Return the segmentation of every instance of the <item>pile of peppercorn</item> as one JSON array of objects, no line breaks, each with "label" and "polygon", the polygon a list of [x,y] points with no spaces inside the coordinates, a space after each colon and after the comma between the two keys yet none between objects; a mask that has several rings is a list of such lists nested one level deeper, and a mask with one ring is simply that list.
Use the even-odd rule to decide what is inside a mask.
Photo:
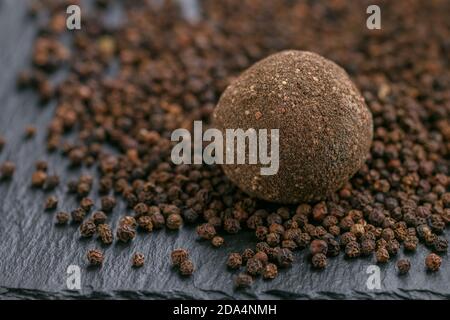
[{"label": "pile of peppercorn", "polygon": [[[168,0],[160,7],[143,0],[122,3],[126,20],[115,27],[103,22],[110,2],[103,0],[90,16],[83,16],[83,28],[75,33],[65,30],[65,8],[70,1],[34,1],[30,13],[40,16],[43,11],[51,13],[37,35],[32,58],[33,67],[19,75],[19,86],[35,88],[44,102],[52,99],[58,103],[48,129],[47,147],[49,152],[62,152],[74,167],[98,167],[98,174],[67,182],[67,190],[79,198],[81,204],[70,213],[58,212],[57,223],[80,222],[80,234],[86,237],[97,236],[102,243],[109,244],[115,239],[125,242],[132,241],[139,227],[148,232],[163,227],[176,230],[188,223],[198,224],[197,234],[217,248],[225,243],[220,234],[237,234],[243,230],[254,232],[258,243],[242,252],[231,253],[226,262],[230,269],[246,268],[236,279],[237,286],[248,286],[259,274],[265,279],[275,279],[279,268],[286,268],[296,261],[294,251],[308,248],[314,268],[325,268],[332,258],[342,253],[349,257],[372,256],[379,264],[394,260],[400,250],[415,251],[420,242],[433,251],[425,260],[428,270],[437,271],[441,263],[440,254],[447,252],[448,243],[443,234],[450,221],[450,74],[443,71],[449,69],[450,39],[449,3],[416,1],[383,3],[383,30],[368,30],[365,26],[365,3],[342,1],[325,2],[245,0],[201,1],[202,20],[194,23],[185,20],[176,5]],[[191,128],[194,120],[208,121],[220,95],[229,82],[243,70],[259,59],[283,49],[299,49],[313,51],[333,60],[346,69],[361,91],[374,117],[374,142],[367,162],[342,189],[325,201],[293,207],[275,206],[250,198],[229,182],[219,167],[204,165],[174,165],[170,159],[170,134],[176,128]],[[41,163],[29,183],[38,188],[56,188],[59,182],[47,175]],[[127,202],[129,210],[121,219],[117,230],[112,230],[109,215],[120,198]],[[53,86],[48,77],[61,66],[68,67],[69,73],[63,82]],[[193,263],[185,257],[180,259],[171,257],[183,275],[194,271]],[[2,179],[12,179],[15,166],[7,161],[0,169]],[[104,261],[100,251],[90,251],[87,256],[92,264],[99,265]],[[98,194],[102,195],[100,211],[93,211],[89,197]],[[400,274],[408,272],[410,261],[402,259],[397,263]],[[60,38],[64,34],[71,36],[73,45],[70,50]],[[55,208],[58,199],[48,199],[46,209]],[[143,264],[143,256],[132,258],[135,265]],[[98,180],[98,190],[93,190],[93,180]],[[112,66],[118,64],[118,70],[111,74]],[[76,140],[67,138],[69,133],[75,134]],[[0,149],[6,142],[0,138]]]}]

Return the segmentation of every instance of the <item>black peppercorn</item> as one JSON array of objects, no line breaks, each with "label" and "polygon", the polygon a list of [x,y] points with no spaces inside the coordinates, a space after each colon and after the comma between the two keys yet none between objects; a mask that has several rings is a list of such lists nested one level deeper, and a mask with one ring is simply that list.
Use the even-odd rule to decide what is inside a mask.
[{"label": "black peppercorn", "polygon": [[45,210],[47,211],[56,209],[58,204],[58,200],[56,196],[51,196],[47,198],[45,204]]},{"label": "black peppercorn", "polygon": [[151,220],[154,228],[157,229],[158,229],[162,228],[165,224],[165,219],[163,215],[159,213],[155,213],[149,217],[151,217]]},{"label": "black peppercorn", "polygon": [[415,251],[419,242],[418,238],[414,236],[408,236],[403,243],[405,250],[410,251]]},{"label": "black peppercorn", "polygon": [[305,248],[310,245],[311,237],[306,233],[301,233],[298,238],[295,239],[296,242],[299,248]]},{"label": "black peppercorn", "polygon": [[180,264],[180,271],[181,275],[186,276],[190,276],[193,274],[194,270],[194,266],[191,260],[187,259]]},{"label": "black peppercorn", "polygon": [[335,238],[331,238],[326,240],[328,246],[326,255],[331,257],[338,256],[341,248],[339,242],[334,239]]},{"label": "black peppercorn", "polygon": [[386,263],[389,259],[390,257],[388,252],[386,248],[379,248],[376,252],[376,259],[378,263]]},{"label": "black peppercorn", "polygon": [[392,239],[386,243],[385,247],[388,252],[390,256],[393,256],[397,254],[400,248],[400,244],[399,243],[396,239]]},{"label": "black peppercorn", "polygon": [[153,225],[152,220],[150,216],[140,216],[138,219],[137,224],[138,222],[139,227],[148,232],[152,232],[153,228]]},{"label": "black peppercorn", "polygon": [[361,253],[360,246],[358,242],[354,241],[350,241],[345,247],[345,253],[347,257],[352,258],[358,257]]},{"label": "black peppercorn", "polygon": [[197,227],[197,234],[202,238],[207,240],[211,240],[216,234],[216,230],[215,230],[214,226],[208,223],[205,223]]},{"label": "black peppercorn", "polygon": [[263,264],[264,265],[266,265],[267,264],[269,259],[267,254],[266,253],[262,251],[257,251],[259,252],[256,252],[253,258],[256,259],[260,260]]},{"label": "black peppercorn", "polygon": [[106,214],[102,211],[97,211],[92,214],[92,218],[93,222],[97,225],[102,224],[106,222],[107,218]]},{"label": "black peppercorn", "polygon": [[267,242],[258,242],[255,247],[256,252],[260,252],[261,251],[267,253],[268,253],[271,248],[268,244]]},{"label": "black peppercorn", "polygon": [[317,253],[321,253],[325,255],[327,254],[328,248],[327,242],[326,242],[323,240],[313,240],[310,245],[310,252],[313,256],[317,254]]},{"label": "black peppercorn", "polygon": [[136,214],[137,217],[143,216],[148,214],[148,206],[144,203],[140,202],[135,205],[133,209]]},{"label": "black peppercorn", "polygon": [[253,250],[249,248],[248,248],[244,249],[244,250],[242,254],[242,259],[244,263],[246,263],[248,259],[252,258],[254,255],[255,254]]},{"label": "black peppercorn", "polygon": [[93,200],[89,198],[83,198],[80,202],[80,207],[87,212],[89,212],[93,206],[94,204]]},{"label": "black peppercorn", "polygon": [[199,216],[197,212],[195,210],[191,209],[187,209],[183,211],[182,215],[185,221],[189,223],[193,223],[197,221]]},{"label": "black peppercorn", "polygon": [[263,278],[266,279],[274,279],[277,277],[278,273],[278,269],[276,265],[272,263],[268,263],[264,268],[262,274]]},{"label": "black peppercorn", "polygon": [[142,267],[144,264],[145,260],[145,256],[141,253],[135,253],[132,258],[132,266],[136,268]]},{"label": "black peppercorn", "polygon": [[107,213],[111,212],[114,208],[116,205],[116,200],[114,197],[110,196],[105,196],[101,198],[101,210]]},{"label": "black peppercorn", "polygon": [[293,254],[292,254],[291,250],[290,250],[286,248],[282,248],[277,251],[276,256],[277,262],[279,266],[284,268],[289,267],[291,266],[294,260]]},{"label": "black peppercorn", "polygon": [[173,265],[176,266],[180,266],[182,262],[183,262],[189,258],[189,254],[187,250],[186,249],[178,248],[180,249],[176,249],[171,252],[171,260]]},{"label": "black peppercorn", "polygon": [[430,253],[426,258],[425,262],[427,269],[434,272],[439,270],[442,261],[441,257],[433,253]]},{"label": "black peppercorn", "polygon": [[215,247],[217,248],[222,246],[224,243],[224,238],[219,236],[214,236],[212,240],[211,239],[211,244]]},{"label": "black peppercorn", "polygon": [[7,162],[2,163],[0,167],[0,179],[4,180],[11,179],[14,174],[16,168],[14,163],[10,161],[5,161]]},{"label": "black peppercorn", "polygon": [[354,234],[350,232],[345,232],[347,233],[342,234],[340,238],[340,244],[345,247],[348,243],[353,241],[354,243],[357,240],[355,235]]},{"label": "black peppercorn", "polygon": [[88,220],[81,223],[80,228],[80,235],[83,237],[92,237],[95,233],[97,229],[97,228],[96,224],[92,221],[90,220]]},{"label": "black peppercorn", "polygon": [[86,215],[86,212],[81,208],[77,208],[71,212],[72,220],[77,223],[83,221]]},{"label": "black peppercorn", "polygon": [[280,244],[280,238],[281,238],[279,234],[277,233],[269,233],[266,237],[266,241],[269,246],[274,247]]},{"label": "black peppercorn", "polygon": [[228,218],[224,220],[224,224],[223,227],[225,231],[231,234],[234,234],[239,232],[241,227],[240,228],[240,224],[238,220],[233,218]]},{"label": "black peppercorn", "polygon": [[45,182],[47,178],[47,176],[46,172],[38,170],[39,171],[34,172],[32,176],[32,181],[31,183],[32,187],[39,188],[43,187]]},{"label": "black peppercorn", "polygon": [[136,235],[136,232],[134,228],[126,224],[121,224],[123,225],[119,225],[116,231],[116,235],[119,240],[123,242],[127,242],[134,239]]},{"label": "black peppercorn", "polygon": [[69,220],[70,216],[69,213],[65,212],[58,212],[56,215],[56,223],[60,225],[66,224]]},{"label": "black peppercorn", "polygon": [[260,259],[255,258],[251,258],[247,260],[246,266],[246,270],[248,274],[255,276],[259,274],[263,271],[263,264]]},{"label": "black peppercorn", "polygon": [[135,218],[131,216],[124,216],[120,218],[119,222],[119,226],[121,226],[125,225],[129,226],[134,229],[135,228],[137,227],[137,223]]},{"label": "black peppercorn", "polygon": [[107,244],[111,244],[113,241],[113,233],[109,225],[105,224],[99,224],[97,227],[97,229],[98,235],[102,243]]},{"label": "black peppercorn", "polygon": [[237,275],[235,279],[235,284],[237,288],[244,288],[249,287],[251,286],[253,282],[253,278],[249,275],[245,273],[241,273]]},{"label": "black peppercorn", "polygon": [[57,175],[48,175],[45,181],[44,185],[44,189],[47,190],[52,190],[56,188],[59,184],[60,183],[59,176]]},{"label": "black peppercorn", "polygon": [[448,249],[448,242],[444,237],[438,236],[437,236],[434,241],[433,244],[433,248],[435,252],[440,253],[446,253]]},{"label": "black peppercorn", "polygon": [[327,265],[327,260],[326,256],[322,253],[318,253],[312,256],[312,264],[314,268],[320,269],[324,269]]},{"label": "black peppercorn", "polygon": [[238,269],[242,264],[242,256],[238,253],[230,253],[227,260],[227,266],[232,269]]},{"label": "black peppercorn", "polygon": [[169,214],[166,220],[166,224],[167,228],[172,230],[176,230],[180,229],[183,223],[183,219],[180,214],[176,213]]}]

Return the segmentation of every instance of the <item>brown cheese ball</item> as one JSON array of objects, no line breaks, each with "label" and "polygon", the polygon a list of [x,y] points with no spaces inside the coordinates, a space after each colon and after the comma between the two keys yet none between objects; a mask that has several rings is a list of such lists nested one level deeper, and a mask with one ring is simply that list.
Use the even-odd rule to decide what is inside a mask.
[{"label": "brown cheese ball", "polygon": [[260,168],[268,166],[257,164],[224,164],[223,168],[226,175],[244,191],[251,195],[265,200],[282,203],[291,203],[306,202],[322,199],[342,186],[363,164],[369,151],[373,134],[372,116],[361,95],[344,70],[332,62],[314,53],[290,50],[272,55],[252,66],[231,83],[222,95],[213,115],[215,127],[222,130],[229,129],[279,129],[279,171],[274,175],[260,175]]}]

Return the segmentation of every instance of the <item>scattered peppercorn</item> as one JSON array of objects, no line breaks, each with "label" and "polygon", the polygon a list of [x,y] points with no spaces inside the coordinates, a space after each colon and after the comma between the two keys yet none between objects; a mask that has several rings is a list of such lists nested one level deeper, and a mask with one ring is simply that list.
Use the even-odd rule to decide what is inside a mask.
[{"label": "scattered peppercorn", "polygon": [[248,259],[252,258],[255,254],[253,250],[249,248],[248,248],[244,249],[244,250],[242,254],[242,259],[244,263],[246,263]]},{"label": "scattered peppercorn", "polygon": [[359,243],[355,241],[352,241],[348,243],[345,248],[345,252],[346,256],[350,258],[354,258],[359,256],[361,252]]},{"label": "scattered peppercorn", "polygon": [[93,222],[97,225],[104,224],[106,222],[107,218],[106,214],[102,211],[97,211],[92,214],[92,218]]},{"label": "scattered peppercorn", "polygon": [[407,259],[399,259],[397,263],[397,267],[399,274],[405,274],[409,272],[411,265],[410,261]]},{"label": "scattered peppercorn", "polygon": [[77,223],[82,222],[84,219],[86,215],[86,212],[81,208],[77,208],[71,212],[72,220]]},{"label": "scattered peppercorn", "polygon": [[214,247],[218,248],[216,247],[221,247],[224,243],[224,238],[219,236],[214,236],[212,240],[211,239],[211,243]]},{"label": "scattered peppercorn", "polygon": [[54,190],[59,184],[60,180],[58,175],[48,175],[45,181],[44,186],[43,186],[45,190]]},{"label": "scattered peppercorn", "polygon": [[47,177],[47,175],[45,171],[37,170],[39,171],[35,171],[32,176],[32,181],[31,183],[32,187],[39,188],[43,187],[46,181]]},{"label": "scattered peppercorn", "polygon": [[202,224],[197,227],[197,234],[202,238],[207,240],[211,240],[216,235],[216,231],[214,227],[214,226],[209,223],[206,223]]},{"label": "scattered peppercorn", "polygon": [[190,276],[193,274],[194,270],[194,265],[191,260],[187,259],[180,263],[180,271],[181,275],[186,276]]},{"label": "scattered peppercorn", "polygon": [[110,196],[105,196],[101,198],[101,210],[107,213],[111,212],[114,208],[116,205],[116,200],[114,197]]},{"label": "scattered peppercorn", "polygon": [[251,286],[253,282],[253,278],[249,275],[245,273],[239,273],[235,278],[235,286],[238,288],[244,288],[249,287]]},{"label": "scattered peppercorn", "polygon": [[433,248],[435,252],[440,253],[446,253],[448,249],[448,240],[440,236],[439,236],[437,237],[436,237],[433,244]]},{"label": "scattered peppercorn", "polygon": [[120,218],[119,222],[119,226],[121,226],[125,225],[129,226],[134,229],[135,228],[138,226],[137,222],[135,218],[131,216],[124,216]]},{"label": "scattered peppercorn", "polygon": [[98,235],[100,239],[103,244],[111,244],[113,241],[113,234],[112,230],[109,225],[102,223],[97,226],[97,229]]},{"label": "scattered peppercorn", "polygon": [[116,231],[116,235],[119,240],[126,243],[127,242],[134,239],[136,235],[136,231],[135,230],[132,226],[126,224],[122,224],[118,226]]},{"label": "scattered peppercorn", "polygon": [[92,208],[94,204],[93,200],[89,198],[83,198],[80,202],[80,207],[87,212],[89,212]]},{"label": "scattered peppercorn", "polygon": [[140,216],[137,222],[140,228],[141,228],[147,232],[152,232],[153,228],[153,225],[152,220],[150,216]]},{"label": "scattered peppercorn", "polygon": [[176,213],[173,213],[168,216],[166,220],[166,225],[168,229],[172,230],[176,230],[180,229],[183,223],[183,219],[180,214]]},{"label": "scattered peppercorn", "polygon": [[291,250],[290,250],[286,248],[280,248],[276,254],[277,262],[279,266],[284,268],[289,267],[291,266],[294,260],[293,254],[292,254]]},{"label": "scattered peppercorn", "polygon": [[35,136],[37,131],[36,127],[29,125],[25,128],[25,138],[28,139],[29,139]]},{"label": "scattered peppercorn", "polygon": [[51,210],[53,210],[57,208],[58,202],[58,198],[55,196],[51,196],[47,198],[45,202],[45,209],[46,211]]},{"label": "scattered peppercorn", "polygon": [[154,213],[154,214],[150,216],[152,221],[153,226],[155,229],[159,229],[163,227],[165,224],[165,219],[163,215],[159,213]]},{"label": "scattered peppercorn", "polygon": [[417,237],[413,236],[408,236],[405,240],[403,244],[405,249],[405,250],[410,251],[415,251],[417,247],[419,241]]},{"label": "scattered peppercorn", "polygon": [[246,270],[248,274],[255,276],[260,274],[263,270],[263,264],[261,261],[261,260],[255,258],[251,258],[247,260],[246,266]]},{"label": "scattered peppercorn", "polygon": [[263,278],[266,279],[274,279],[277,277],[278,273],[278,269],[276,265],[272,263],[268,263],[264,268],[262,274]]},{"label": "scattered peppercorn", "polygon": [[379,248],[376,252],[376,259],[378,263],[386,263],[389,259],[390,258],[389,253],[386,248]]},{"label": "scattered peppercorn", "polygon": [[172,251],[171,256],[171,260],[173,265],[176,266],[180,266],[182,262],[183,262],[188,259],[189,259],[189,254],[187,250],[185,249],[180,248]]},{"label": "scattered peppercorn", "polygon": [[104,258],[103,253],[99,250],[96,249],[92,249],[87,252],[87,257],[88,261],[91,266],[99,266],[103,264]]},{"label": "scattered peppercorn", "polygon": [[0,178],[3,180],[11,179],[13,176],[16,168],[14,163],[10,161],[6,161],[0,165]]},{"label": "scattered peppercorn", "polygon": [[317,253],[321,253],[325,255],[327,254],[328,246],[326,242],[322,240],[313,240],[310,245],[310,252],[313,256],[317,254]]},{"label": "scattered peppercorn", "polygon": [[312,256],[312,264],[314,268],[320,269],[324,269],[327,265],[327,259],[325,254],[321,253],[318,253]]},{"label": "scattered peppercorn", "polygon": [[442,260],[441,257],[436,254],[432,253],[426,257],[425,263],[428,270],[433,272],[438,271],[441,265]]},{"label": "scattered peppercorn", "polygon": [[361,242],[361,247],[360,245],[361,253],[362,255],[367,256],[371,254],[375,251],[376,247],[376,245],[375,241],[368,239]]},{"label": "scattered peppercorn", "polygon": [[87,221],[82,222],[80,226],[80,235],[83,237],[92,237],[95,233],[97,229],[97,228],[96,224],[92,221],[91,220],[87,220]]},{"label": "scattered peppercorn", "polygon": [[145,256],[141,253],[135,253],[132,258],[132,266],[138,268],[143,266],[145,261]]},{"label": "scattered peppercorn", "polygon": [[56,224],[61,225],[67,224],[70,218],[70,217],[69,213],[65,212],[58,212],[56,215]]}]

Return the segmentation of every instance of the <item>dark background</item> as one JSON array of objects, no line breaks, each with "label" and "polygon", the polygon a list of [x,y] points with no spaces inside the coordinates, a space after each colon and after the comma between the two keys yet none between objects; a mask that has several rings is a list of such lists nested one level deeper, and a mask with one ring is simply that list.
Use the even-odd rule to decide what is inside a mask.
[{"label": "dark background", "polygon": [[[443,266],[437,274],[425,272],[424,260],[428,251],[422,246],[410,257],[412,265],[409,275],[398,277],[393,261],[381,267],[381,290],[369,290],[365,284],[369,276],[366,272],[368,266],[376,263],[370,258],[347,262],[342,255],[329,261],[329,267],[321,272],[312,270],[305,252],[295,252],[296,264],[290,269],[281,271],[280,276],[272,281],[256,280],[251,289],[235,291],[233,287],[233,275],[226,270],[225,262],[228,253],[241,250],[254,242],[253,236],[245,231],[238,236],[225,236],[226,246],[218,250],[197,239],[195,234],[188,226],[178,232],[158,231],[151,234],[141,234],[129,245],[114,244],[104,248],[106,260],[102,269],[90,269],[86,267],[85,256],[87,249],[99,246],[94,240],[80,241],[77,226],[56,227],[53,222],[54,214],[43,212],[45,198],[51,194],[29,188],[35,160],[48,160],[50,172],[60,173],[67,172],[67,162],[57,154],[49,155],[45,150],[45,132],[55,105],[40,106],[34,93],[16,91],[15,80],[18,72],[28,66],[36,24],[26,16],[26,0],[0,0],[0,133],[7,138],[7,144],[0,154],[0,163],[9,159],[17,163],[17,171],[12,182],[0,182],[0,298],[77,298],[81,297],[110,298],[186,298],[201,299],[284,298],[307,299],[312,298],[339,299],[390,298],[394,299],[409,298],[437,299],[450,298],[450,272],[448,255],[443,257]],[[191,278],[183,278],[170,266],[169,253],[178,246],[189,249],[197,270]],[[84,169],[62,176],[61,186],[54,192],[60,200],[59,209],[69,211],[78,206],[74,198],[66,194],[65,186],[71,175],[77,178]],[[68,291],[66,286],[67,268],[71,264],[80,265],[82,286],[81,291]],[[136,251],[143,252],[148,259],[142,269],[131,269],[131,254]],[[23,140],[24,129],[30,123],[38,128],[38,135],[31,140]],[[113,212],[116,218],[127,209],[121,203]]]}]

